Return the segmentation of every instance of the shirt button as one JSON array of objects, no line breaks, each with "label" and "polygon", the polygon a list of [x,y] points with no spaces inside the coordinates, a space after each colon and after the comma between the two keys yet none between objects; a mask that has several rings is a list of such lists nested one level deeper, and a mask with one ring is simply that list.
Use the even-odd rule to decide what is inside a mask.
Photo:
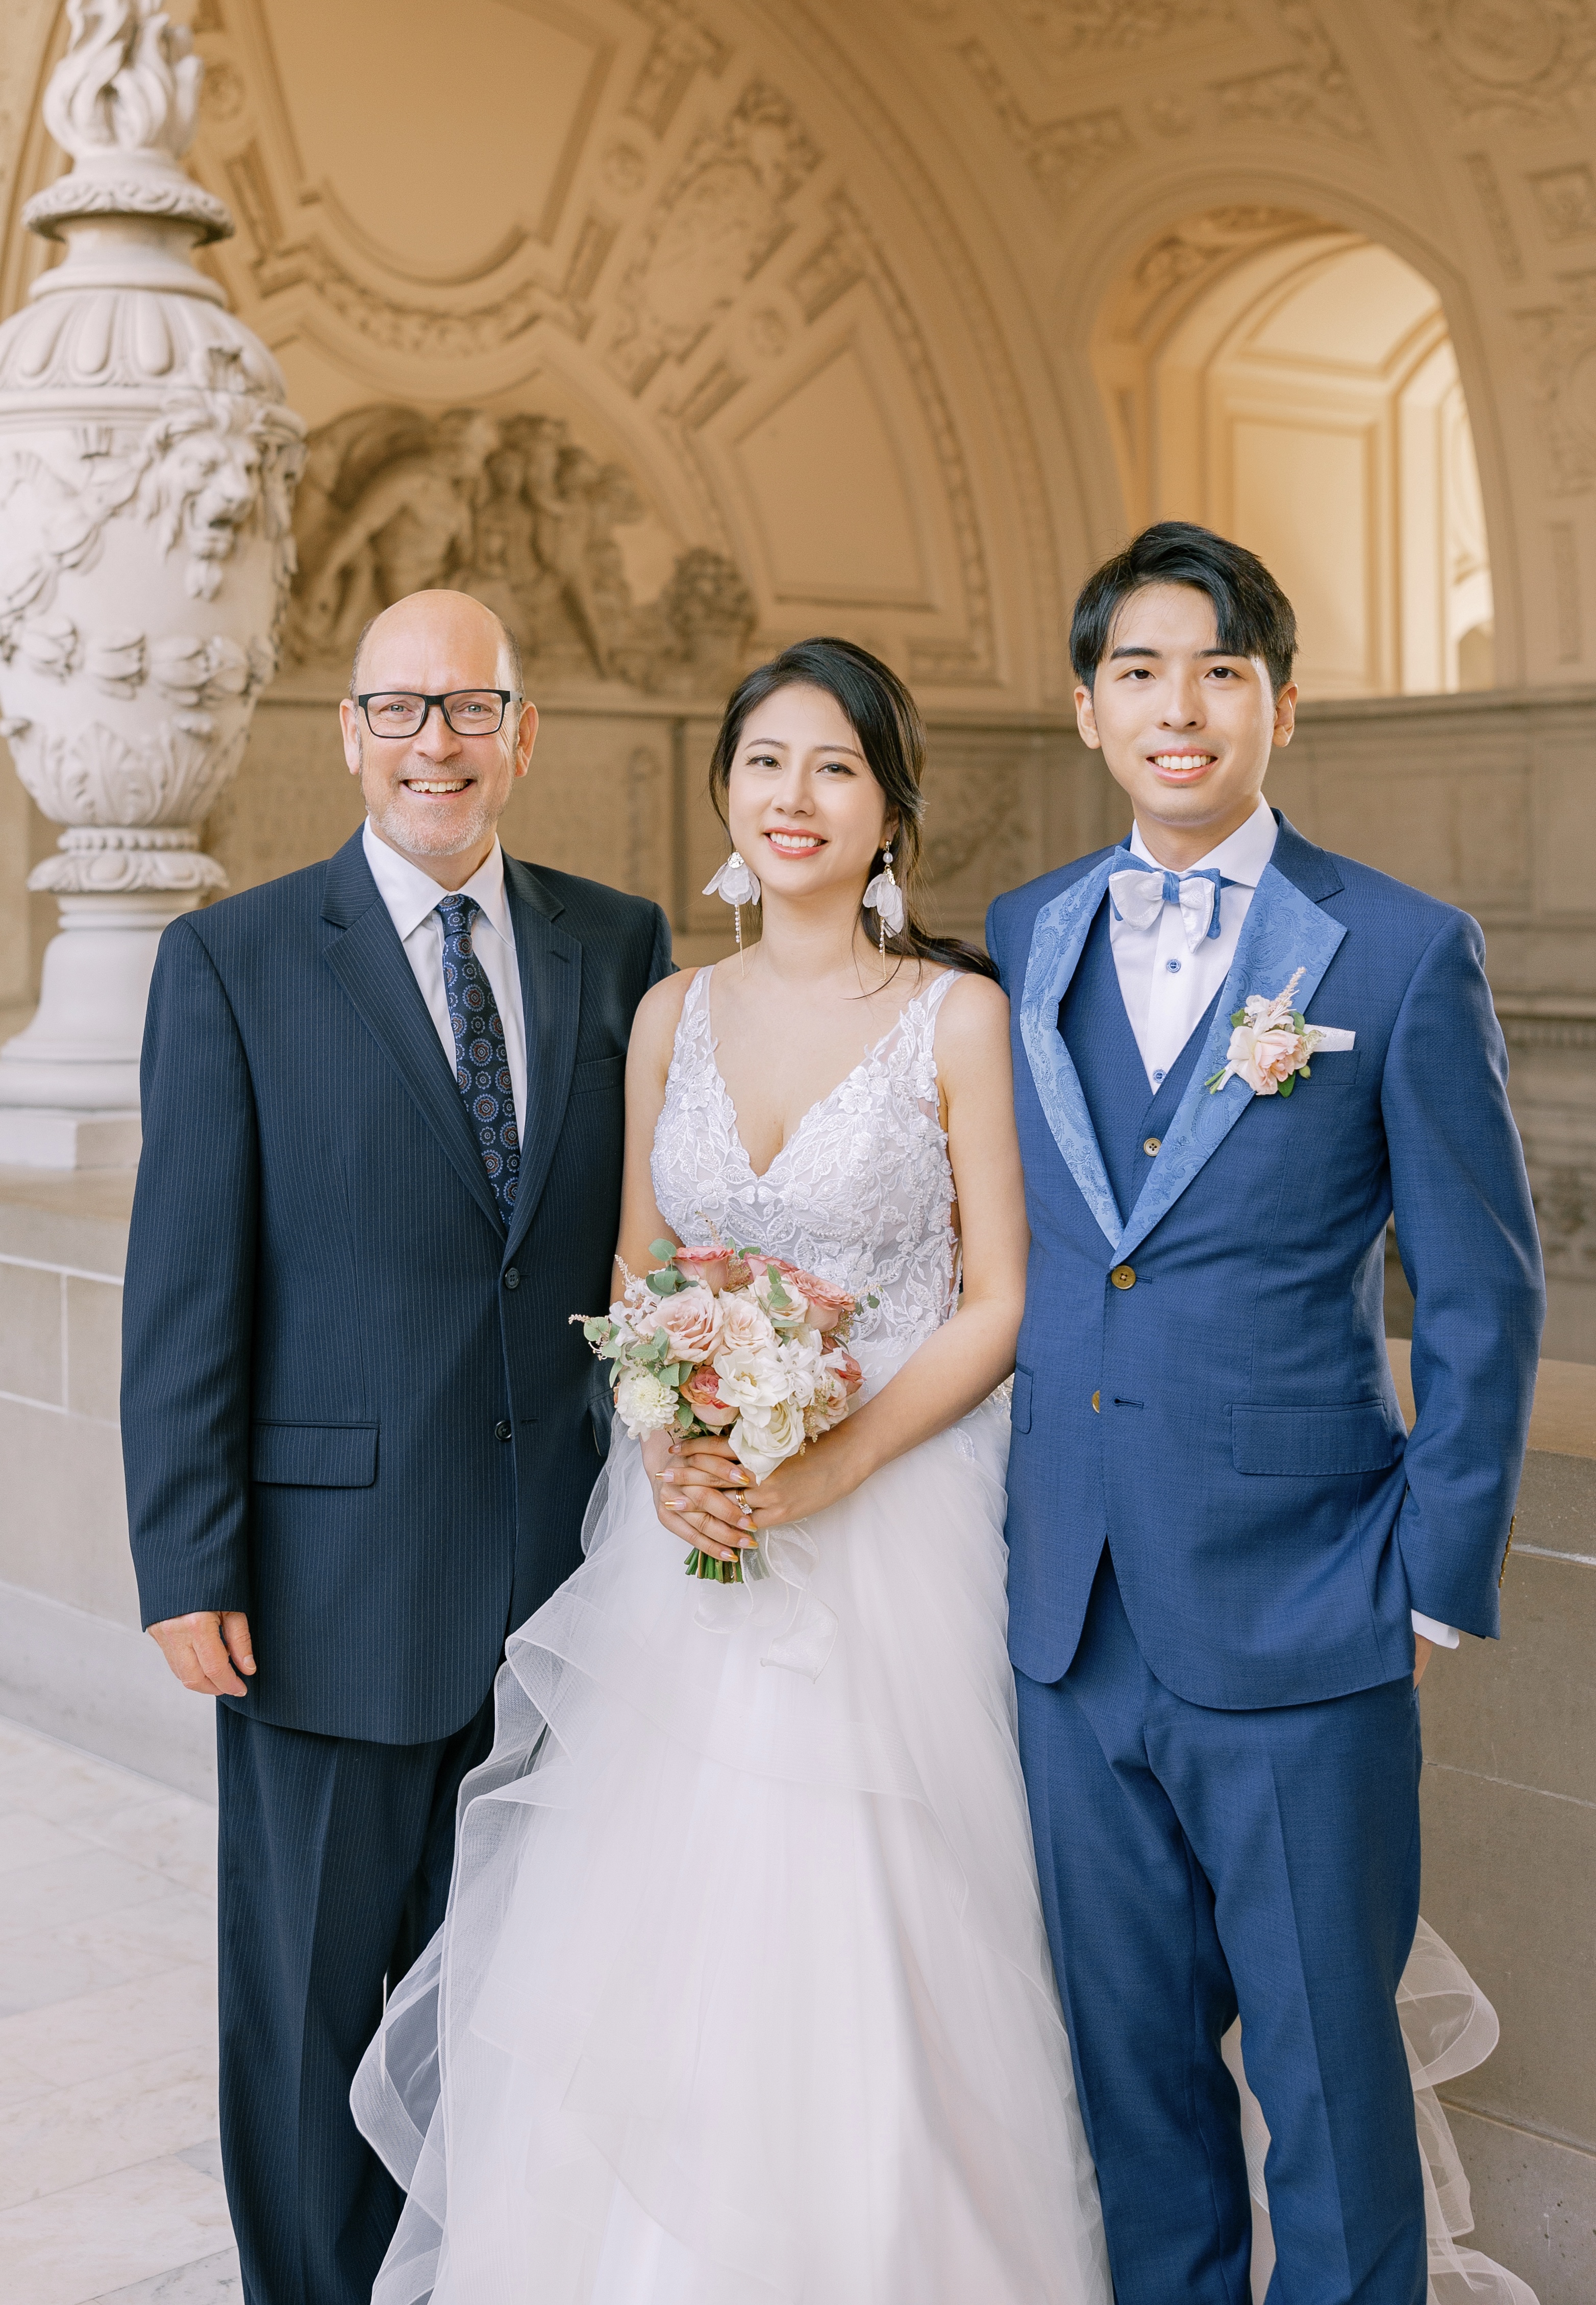
[{"label": "shirt button", "polygon": [[496,1423],[494,1429],[495,1437],[501,1442],[509,1442],[513,1438],[513,1426],[509,1421],[502,1419]]},{"label": "shirt button", "polygon": [[1143,1143],[1142,1149],[1147,1155],[1155,1156],[1161,1148],[1161,1139],[1156,1136],[1149,1136]]},{"label": "shirt button", "polygon": [[511,1266],[503,1274],[503,1284],[505,1289],[513,1290],[519,1287],[520,1276],[517,1267]]},{"label": "shirt button", "polygon": [[1171,958],[1165,963],[1167,973],[1175,974],[1181,972],[1182,963],[1178,958]]},{"label": "shirt button", "polygon": [[1152,1080],[1155,1085],[1161,1083],[1165,1076],[1165,1072],[1163,1068],[1158,1068],[1152,1075]]},{"label": "shirt button", "polygon": [[1133,1268],[1121,1264],[1111,1271],[1109,1277],[1112,1285],[1122,1291],[1128,1290],[1135,1285],[1136,1275]]}]

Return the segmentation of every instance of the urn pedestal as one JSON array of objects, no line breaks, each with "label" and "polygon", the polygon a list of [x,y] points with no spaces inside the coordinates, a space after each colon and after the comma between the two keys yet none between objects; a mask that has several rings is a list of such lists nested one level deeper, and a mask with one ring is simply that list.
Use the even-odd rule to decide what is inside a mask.
[{"label": "urn pedestal", "polygon": [[57,897],[61,925],[47,953],[38,1014],[0,1052],[0,1160],[50,1166],[110,1165],[137,1157],[139,1056],[149,979],[160,931],[225,880],[200,845],[202,820],[243,755],[255,697],[276,671],[277,630],[293,568],[292,492],[302,458],[303,425],[287,407],[277,364],[191,260],[196,246],[232,232],[228,212],[177,165],[191,136],[201,66],[152,0],[68,0],[72,42],[47,94],[46,122],[76,165],[23,211],[29,228],[65,243],[65,259],[35,283],[28,306],[0,327],[0,727],[21,780],[43,812],[64,827],[58,855],[35,869],[28,885]]}]

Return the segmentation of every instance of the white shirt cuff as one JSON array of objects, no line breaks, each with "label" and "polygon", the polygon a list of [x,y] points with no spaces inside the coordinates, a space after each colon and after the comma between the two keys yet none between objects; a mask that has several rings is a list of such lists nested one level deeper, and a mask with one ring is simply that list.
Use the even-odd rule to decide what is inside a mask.
[{"label": "white shirt cuff", "polygon": [[1439,1647],[1457,1648],[1461,1638],[1456,1629],[1431,1619],[1416,1611],[1411,1611],[1412,1624],[1414,1634],[1429,1640]]}]

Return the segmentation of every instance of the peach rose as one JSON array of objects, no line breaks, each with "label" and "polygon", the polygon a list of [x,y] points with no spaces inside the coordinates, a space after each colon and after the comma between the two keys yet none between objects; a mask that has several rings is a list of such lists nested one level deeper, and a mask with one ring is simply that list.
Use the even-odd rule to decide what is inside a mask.
[{"label": "peach rose", "polygon": [[709,1360],[719,1348],[723,1328],[720,1300],[705,1287],[692,1286],[658,1300],[658,1325],[666,1331],[671,1360],[696,1364]]},{"label": "peach rose", "polygon": [[1227,1060],[1257,1094],[1277,1094],[1281,1082],[1290,1077],[1305,1064],[1311,1052],[1307,1038],[1292,1027],[1277,1027],[1260,1032],[1244,1025],[1234,1032]]},{"label": "peach rose", "polygon": [[855,1298],[829,1281],[805,1270],[783,1265],[784,1283],[802,1295],[808,1307],[808,1324],[826,1334],[836,1329],[841,1321],[855,1309]]},{"label": "peach rose", "polygon": [[698,1367],[683,1389],[683,1397],[692,1408],[699,1421],[711,1430],[719,1431],[734,1423],[739,1413],[736,1407],[726,1403],[721,1397],[717,1373],[708,1365]]},{"label": "peach rose", "polygon": [[717,1299],[722,1316],[721,1350],[751,1348],[773,1343],[776,1339],[774,1327],[763,1309],[749,1297],[729,1293]]}]

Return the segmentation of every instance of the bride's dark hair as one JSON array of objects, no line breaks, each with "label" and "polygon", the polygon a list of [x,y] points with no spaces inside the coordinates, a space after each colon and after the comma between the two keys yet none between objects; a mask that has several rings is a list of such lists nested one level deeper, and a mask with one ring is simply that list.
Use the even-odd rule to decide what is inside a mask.
[{"label": "bride's dark hair", "polygon": [[[709,792],[712,804],[729,837],[728,778],[749,712],[785,686],[809,685],[821,689],[836,700],[897,822],[890,839],[896,877],[904,890],[906,921],[902,933],[887,938],[887,949],[898,958],[929,961],[997,979],[998,970],[986,954],[961,940],[932,934],[920,915],[925,736],[921,716],[909,689],[891,669],[868,651],[845,640],[818,636],[795,644],[747,676],[729,700],[710,759]],[[876,919],[861,906],[861,923],[872,943],[877,939]],[[870,877],[881,869],[882,851],[878,849]]]}]

